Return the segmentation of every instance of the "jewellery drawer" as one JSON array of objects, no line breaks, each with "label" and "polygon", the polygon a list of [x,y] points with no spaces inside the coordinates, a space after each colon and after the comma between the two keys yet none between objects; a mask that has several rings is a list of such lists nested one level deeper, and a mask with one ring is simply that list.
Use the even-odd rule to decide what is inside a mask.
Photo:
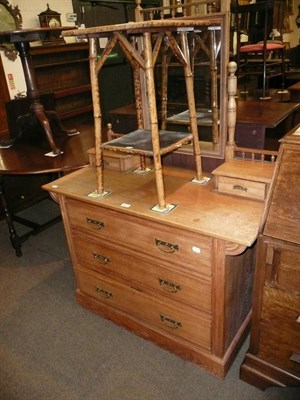
[{"label": "jewellery drawer", "polygon": [[101,238],[119,247],[121,250],[126,247],[129,248],[138,255],[144,254],[152,259],[159,259],[169,263],[183,265],[188,268],[207,276],[211,276],[211,256],[212,238],[188,231],[167,226],[157,223],[131,216],[121,212],[117,212],[86,204],[82,205],[78,202],[69,199],[67,203],[68,214],[72,229],[94,238]]},{"label": "jewellery drawer", "polygon": [[130,282],[133,282],[140,287],[143,287],[152,292],[154,290],[159,293],[174,301],[179,301],[210,314],[211,312],[211,286],[210,282],[201,280],[196,277],[187,275],[184,270],[180,271],[157,264],[154,260],[151,262],[117,250],[102,243],[98,239],[97,243],[77,236],[73,236],[75,254],[76,254],[77,263],[83,267],[92,269],[105,275],[113,277],[117,275]]},{"label": "jewellery drawer", "polygon": [[118,281],[114,281],[108,278],[96,273],[77,268],[76,275],[79,290],[89,296],[97,300],[101,309],[101,304],[112,307],[153,325],[154,329],[160,330],[173,336],[184,339],[204,348],[209,350],[211,347],[210,339],[211,333],[211,323],[210,319],[199,313],[193,313],[187,309],[168,304],[165,298],[159,296],[153,297],[132,287],[125,285]]},{"label": "jewellery drawer", "polygon": [[264,182],[258,182],[249,180],[230,177],[222,176],[217,176],[217,185],[216,190],[223,193],[245,197],[259,200],[263,200],[266,198],[267,190],[267,184]]}]

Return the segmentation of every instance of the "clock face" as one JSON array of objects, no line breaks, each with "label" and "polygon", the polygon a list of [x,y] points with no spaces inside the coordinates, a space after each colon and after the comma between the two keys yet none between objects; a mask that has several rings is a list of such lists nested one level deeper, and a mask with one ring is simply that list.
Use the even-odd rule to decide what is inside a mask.
[{"label": "clock face", "polygon": [[61,24],[58,18],[54,17],[53,17],[49,19],[48,23],[49,27],[60,27],[61,25]]}]

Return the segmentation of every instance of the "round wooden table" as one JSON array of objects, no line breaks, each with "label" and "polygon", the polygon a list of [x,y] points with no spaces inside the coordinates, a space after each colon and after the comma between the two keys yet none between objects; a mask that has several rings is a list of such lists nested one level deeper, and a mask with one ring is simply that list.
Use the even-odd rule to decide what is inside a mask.
[{"label": "round wooden table", "polygon": [[44,155],[49,153],[49,146],[46,138],[38,134],[32,134],[32,137],[27,138],[23,138],[15,143],[11,147],[0,149],[0,206],[2,206],[9,231],[10,239],[12,246],[15,250],[17,256],[22,256],[21,245],[28,237],[41,231],[54,222],[50,220],[48,224],[40,225],[22,219],[22,223],[32,228],[30,232],[22,236],[18,236],[14,224],[19,218],[11,213],[4,187],[4,176],[22,176],[27,176],[41,174],[55,174],[60,175],[73,170],[81,168],[89,164],[89,158],[87,150],[95,146],[93,129],[91,123],[85,126],[81,126],[81,133],[73,136],[67,136],[60,132],[53,135],[55,140],[61,151],[60,155],[52,156]]}]

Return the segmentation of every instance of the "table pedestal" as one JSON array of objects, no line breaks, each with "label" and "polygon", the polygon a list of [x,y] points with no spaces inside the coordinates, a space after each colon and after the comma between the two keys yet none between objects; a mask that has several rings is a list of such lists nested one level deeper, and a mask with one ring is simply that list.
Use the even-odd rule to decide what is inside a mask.
[{"label": "table pedestal", "polygon": [[29,127],[33,126],[37,123],[41,126],[46,137],[48,143],[54,155],[58,155],[62,152],[57,146],[54,140],[50,124],[49,119],[54,119],[61,131],[68,135],[72,135],[80,133],[75,129],[71,129],[69,130],[63,127],[58,115],[55,111],[46,111],[40,101],[40,93],[36,81],[34,69],[30,52],[30,41],[43,40],[49,33],[49,31],[60,31],[65,28],[45,28],[27,29],[18,31],[4,32],[0,32],[0,42],[8,42],[14,44],[19,54],[22,64],[27,90],[27,96],[30,102],[30,113],[19,117],[17,122],[18,128],[18,132],[17,137],[9,141],[1,142],[2,146],[8,146],[14,144],[15,141],[21,138],[25,127]]}]

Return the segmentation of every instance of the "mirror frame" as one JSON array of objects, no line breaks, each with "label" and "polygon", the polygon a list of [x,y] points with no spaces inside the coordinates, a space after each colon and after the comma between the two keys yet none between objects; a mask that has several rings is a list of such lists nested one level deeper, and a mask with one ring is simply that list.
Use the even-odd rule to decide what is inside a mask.
[{"label": "mirror frame", "polygon": [[[15,26],[13,30],[17,30],[22,28],[22,22],[23,22],[21,13],[18,7],[19,6],[13,6],[9,4],[8,0],[0,0],[0,5],[2,5],[8,12],[13,18],[15,22]],[[9,60],[13,61],[17,58],[18,54],[18,53],[13,44],[7,43],[4,44],[0,44],[0,48],[4,53],[4,54]]]}]

